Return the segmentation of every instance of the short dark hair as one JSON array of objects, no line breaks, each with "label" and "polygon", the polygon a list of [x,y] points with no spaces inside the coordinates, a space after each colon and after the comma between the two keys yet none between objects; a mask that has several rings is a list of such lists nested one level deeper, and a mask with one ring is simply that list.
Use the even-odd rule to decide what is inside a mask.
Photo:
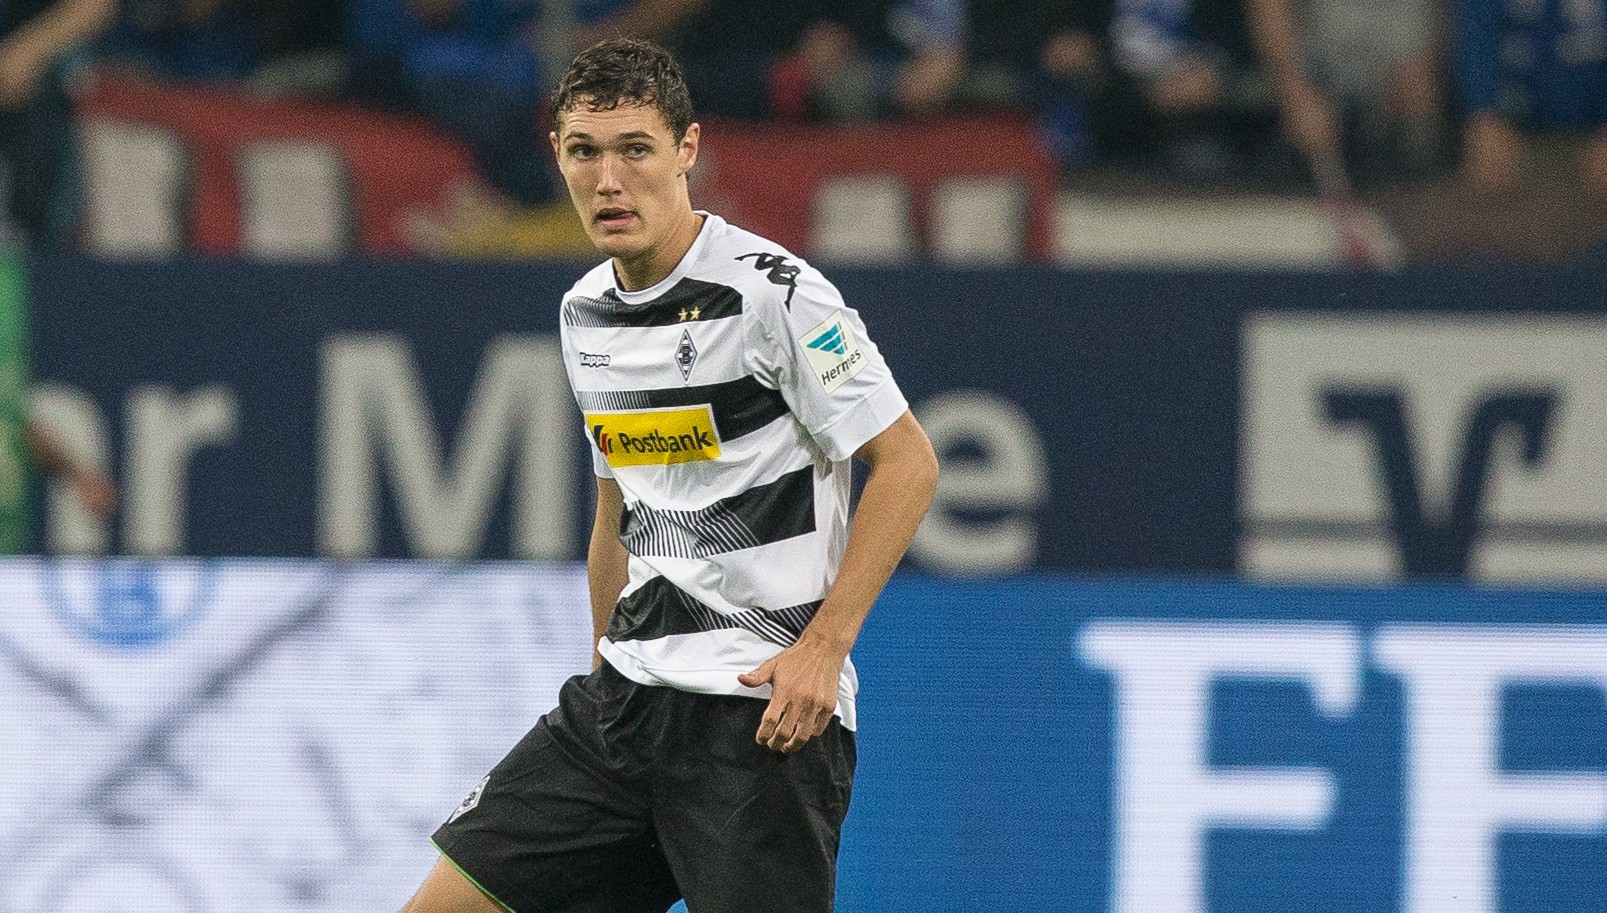
[{"label": "short dark hair", "polygon": [[552,96],[554,121],[560,120],[564,112],[581,105],[592,111],[612,110],[622,105],[645,105],[657,108],[678,143],[684,136],[693,119],[691,100],[681,68],[669,51],[651,41],[615,37],[593,45],[575,58]]}]

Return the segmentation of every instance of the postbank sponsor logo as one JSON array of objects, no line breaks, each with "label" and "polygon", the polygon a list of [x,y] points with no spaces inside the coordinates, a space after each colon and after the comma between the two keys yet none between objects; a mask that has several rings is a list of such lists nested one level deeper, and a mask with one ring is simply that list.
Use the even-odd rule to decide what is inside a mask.
[{"label": "postbank sponsor logo", "polygon": [[851,328],[839,311],[800,337],[805,356],[816,377],[828,392],[833,392],[862,370],[866,362],[865,355],[858,345]]},{"label": "postbank sponsor logo", "polygon": [[675,464],[718,459],[720,453],[720,440],[713,421],[712,410],[707,404],[695,407],[623,412],[588,412],[585,417],[590,436],[611,467]]}]

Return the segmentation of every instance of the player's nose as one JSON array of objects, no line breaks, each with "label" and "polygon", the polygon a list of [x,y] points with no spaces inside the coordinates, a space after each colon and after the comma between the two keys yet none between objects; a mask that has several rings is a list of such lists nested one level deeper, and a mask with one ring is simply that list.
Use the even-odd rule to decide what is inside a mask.
[{"label": "player's nose", "polygon": [[604,194],[614,194],[620,192],[623,188],[620,179],[620,167],[611,155],[604,155],[599,164],[597,180],[597,192]]}]

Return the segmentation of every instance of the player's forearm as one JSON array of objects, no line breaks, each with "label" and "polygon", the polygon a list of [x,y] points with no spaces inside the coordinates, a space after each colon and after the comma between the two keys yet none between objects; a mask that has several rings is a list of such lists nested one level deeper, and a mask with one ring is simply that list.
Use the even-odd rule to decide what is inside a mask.
[{"label": "player's forearm", "polygon": [[872,606],[908,548],[934,494],[938,473],[938,462],[925,435],[907,412],[894,426],[890,439],[875,441],[879,448],[866,459],[872,466],[852,524],[839,573],[831,591],[807,629],[806,636],[817,639],[847,656]]}]

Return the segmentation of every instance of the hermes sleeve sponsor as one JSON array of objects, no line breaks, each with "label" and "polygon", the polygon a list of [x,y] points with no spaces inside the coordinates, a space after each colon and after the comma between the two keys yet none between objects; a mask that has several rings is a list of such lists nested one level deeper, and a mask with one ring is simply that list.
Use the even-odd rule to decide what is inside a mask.
[{"label": "hermes sleeve sponsor", "polygon": [[839,311],[799,338],[809,365],[817,378],[828,393],[833,392],[862,370],[866,362],[865,356],[858,345],[851,328]]},{"label": "hermes sleeve sponsor", "polygon": [[610,467],[661,465],[714,460],[720,456],[720,440],[713,422],[711,406],[703,405],[698,407],[621,412],[587,412],[585,418],[590,436]]}]

